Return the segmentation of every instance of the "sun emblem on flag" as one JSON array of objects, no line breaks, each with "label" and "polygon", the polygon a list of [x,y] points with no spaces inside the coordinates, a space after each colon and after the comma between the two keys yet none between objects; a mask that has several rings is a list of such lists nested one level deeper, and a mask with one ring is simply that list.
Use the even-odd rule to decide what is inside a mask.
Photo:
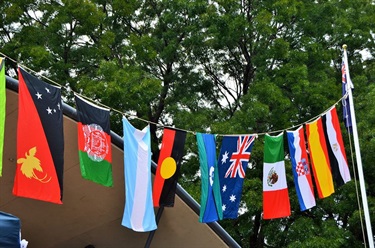
[{"label": "sun emblem on flag", "polygon": [[41,166],[40,160],[36,157],[35,156],[37,151],[36,147],[32,147],[29,151],[25,153],[25,158],[18,158],[16,163],[21,164],[21,165],[20,169],[23,175],[30,179],[31,178],[35,179],[41,182],[42,183],[48,183],[51,179],[51,177],[48,178],[48,176],[46,173],[43,178],[38,177],[35,173],[35,169],[36,170],[40,172],[43,172],[43,168]]},{"label": "sun emblem on flag", "polygon": [[96,124],[91,124],[89,125],[85,125],[83,126],[83,130],[85,142],[85,147],[84,151],[87,152],[89,158],[94,161],[99,162],[100,162],[105,159],[106,156],[109,152],[109,146],[108,141],[106,137],[106,134],[100,126]]},{"label": "sun emblem on flag", "polygon": [[277,174],[275,169],[273,168],[275,167],[272,167],[269,172],[267,178],[267,185],[271,187],[278,181],[278,174]]}]

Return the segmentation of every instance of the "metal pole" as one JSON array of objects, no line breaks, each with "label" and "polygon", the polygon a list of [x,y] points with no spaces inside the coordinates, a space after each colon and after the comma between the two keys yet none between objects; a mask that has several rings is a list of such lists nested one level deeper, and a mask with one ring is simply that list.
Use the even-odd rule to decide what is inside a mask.
[{"label": "metal pole", "polygon": [[[151,244],[153,238],[156,230],[154,230],[150,232],[147,240],[146,241],[145,248],[149,248]],[[156,217],[156,224],[158,224],[162,215],[164,208],[162,205],[158,210]]]},{"label": "metal pole", "polygon": [[[356,122],[354,104],[353,100],[352,91],[351,81],[347,83],[347,89],[349,100],[350,110],[351,114],[352,126],[353,137],[356,155],[356,159],[359,179],[362,199],[363,208],[365,219],[367,233],[369,245],[370,248],[374,248],[374,240],[372,232],[371,224],[368,206],[365,184],[362,166],[361,154],[360,149]],[[343,45],[344,53],[344,59],[346,71],[347,79],[350,79],[349,72],[349,68],[346,50],[347,45]]]}]

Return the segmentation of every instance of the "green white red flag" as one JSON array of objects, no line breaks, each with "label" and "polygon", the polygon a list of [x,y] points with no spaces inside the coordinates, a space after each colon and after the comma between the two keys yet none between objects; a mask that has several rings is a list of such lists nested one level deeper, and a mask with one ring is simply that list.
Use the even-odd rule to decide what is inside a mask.
[{"label": "green white red flag", "polygon": [[279,134],[281,135],[275,136],[265,135],[264,154],[263,181],[263,219],[267,219],[280,218],[290,216],[291,212],[287,184],[286,180],[284,156],[284,150],[283,133]]}]

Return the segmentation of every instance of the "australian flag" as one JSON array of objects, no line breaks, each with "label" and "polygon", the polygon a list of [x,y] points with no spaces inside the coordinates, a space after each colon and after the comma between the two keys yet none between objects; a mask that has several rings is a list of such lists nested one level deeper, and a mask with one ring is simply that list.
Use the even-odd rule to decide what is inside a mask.
[{"label": "australian flag", "polygon": [[246,168],[247,168],[255,138],[255,136],[245,135],[240,136],[225,136],[223,139],[218,162],[218,166],[222,201],[223,219],[233,219],[238,217],[238,211],[242,193],[243,181],[245,177]]},{"label": "australian flag", "polygon": [[344,58],[343,57],[342,65],[341,70],[342,68],[342,94],[343,96],[347,95],[346,96],[342,101],[343,111],[343,118],[345,125],[345,126],[351,133],[352,129],[352,125],[350,109],[348,92],[348,87],[352,87],[352,84],[350,78],[347,73],[347,67],[346,67]]}]

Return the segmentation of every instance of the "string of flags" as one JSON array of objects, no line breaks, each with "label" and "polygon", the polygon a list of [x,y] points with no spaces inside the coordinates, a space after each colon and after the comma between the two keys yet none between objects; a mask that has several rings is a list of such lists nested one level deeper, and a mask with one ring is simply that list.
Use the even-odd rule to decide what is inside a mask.
[{"label": "string of flags", "polygon": [[[301,211],[315,207],[314,183],[320,199],[334,194],[334,182],[338,187],[351,180],[336,107],[336,103],[321,115],[306,123],[280,131],[272,137],[271,132],[264,134],[263,183],[263,219],[281,218],[290,216],[291,212],[284,157],[284,132],[286,131],[295,187]],[[19,87],[19,101],[17,131],[17,164],[13,190],[15,196],[26,197],[62,205],[63,193],[64,149],[61,87],[57,87],[38,79],[19,67],[18,71]],[[122,225],[135,231],[144,232],[155,230],[157,226],[153,207],[173,207],[175,195],[187,132],[191,131],[176,128],[164,127],[159,159],[153,185],[151,178],[151,154],[150,121],[142,131],[134,128],[124,114],[123,118],[124,150],[125,204]],[[191,132],[196,135],[201,175],[201,204],[199,222],[207,223],[224,219],[234,219],[238,217],[244,179],[252,149],[259,134],[223,135],[219,157],[216,153],[216,135],[212,134]],[[108,187],[113,187],[112,170],[112,159],[109,114],[111,109],[97,105],[75,93],[75,100],[78,117],[78,148],[81,174],[83,178]],[[5,106],[5,71],[4,59],[0,59],[0,97],[4,102],[1,107]],[[0,110],[0,156],[2,154],[5,114],[5,108]],[[343,80],[347,78],[343,68]]]}]

